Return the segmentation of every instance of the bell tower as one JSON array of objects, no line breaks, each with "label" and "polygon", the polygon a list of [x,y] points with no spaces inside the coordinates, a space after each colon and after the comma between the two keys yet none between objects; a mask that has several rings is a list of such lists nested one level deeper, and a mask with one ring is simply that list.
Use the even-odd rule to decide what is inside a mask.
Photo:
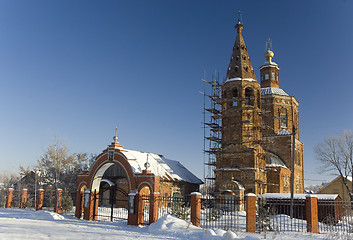
[{"label": "bell tower", "polygon": [[[215,173],[216,175],[216,189],[220,194],[225,188],[225,183],[231,180],[237,183],[245,189],[245,193],[250,193],[261,194],[266,192],[266,163],[261,145],[262,137],[261,95],[261,88],[257,81],[242,34],[243,26],[239,18],[238,22],[235,27],[237,32],[236,38],[227,72],[226,79],[221,87],[222,119],[222,129],[221,150],[217,157]],[[226,191],[232,191],[231,188]]]}]

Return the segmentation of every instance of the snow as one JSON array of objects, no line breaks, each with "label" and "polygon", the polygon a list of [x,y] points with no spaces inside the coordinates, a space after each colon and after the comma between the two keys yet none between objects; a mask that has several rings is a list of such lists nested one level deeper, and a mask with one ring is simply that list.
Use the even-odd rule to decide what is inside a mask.
[{"label": "snow", "polygon": [[[271,199],[290,199],[290,193],[266,193],[262,195],[261,196],[261,197]],[[318,200],[333,200],[335,199],[340,195],[336,194],[316,194],[311,196],[312,197],[314,196],[318,198]],[[305,198],[309,195],[307,194],[294,194],[294,199],[307,199]]]},{"label": "snow", "polygon": [[203,182],[187,169],[179,162],[177,161],[167,159],[160,155],[153,153],[149,153],[131,150],[125,149],[120,153],[124,154],[131,166],[134,173],[141,173],[145,169],[145,165],[148,159],[149,166],[148,168],[151,172],[157,176],[163,177],[169,175],[173,180],[189,182],[189,183],[202,184]]},{"label": "snow", "polygon": [[281,239],[285,240],[304,239],[312,240],[327,239],[330,234],[322,234],[300,233],[288,232],[284,233],[280,232],[269,232],[260,234],[254,233],[227,231],[219,229],[203,229],[199,227],[193,226],[190,222],[182,220],[170,215],[163,216],[155,223],[148,226],[130,226],[126,225],[126,220],[119,220],[115,222],[102,222],[81,220],[67,215],[61,215],[47,211],[36,211],[25,209],[6,209],[0,208],[0,239],[12,239],[16,240],[31,239],[83,239],[87,240],[112,239],[136,240],[139,239],[147,240],[172,239],[211,239],[230,239],[255,240],[267,238],[268,239]]},{"label": "snow", "polygon": [[237,77],[235,78],[228,79],[224,82],[237,81],[251,81],[252,82],[257,80],[250,78],[243,78]]},{"label": "snow", "polygon": [[280,88],[271,87],[267,87],[265,88],[261,88],[261,95],[272,95],[272,94],[285,96],[289,96],[284,90]]},{"label": "snow", "polygon": [[280,135],[293,135],[291,133],[284,129],[283,129],[279,131],[275,134]]}]

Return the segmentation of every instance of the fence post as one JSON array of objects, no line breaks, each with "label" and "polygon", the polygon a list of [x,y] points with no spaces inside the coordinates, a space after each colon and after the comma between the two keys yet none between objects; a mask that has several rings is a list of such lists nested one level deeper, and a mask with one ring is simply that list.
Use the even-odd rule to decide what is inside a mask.
[{"label": "fence post", "polygon": [[191,214],[190,212],[191,220],[192,224],[196,226],[200,226],[201,210],[201,193],[197,192],[192,192],[190,196],[191,206]]},{"label": "fence post", "polygon": [[315,195],[306,195],[306,210],[307,228],[307,232],[318,233],[318,205],[317,196]]},{"label": "fence post", "polygon": [[36,211],[41,210],[42,210],[44,197],[44,189],[39,189],[38,192],[36,207]]},{"label": "fence post", "polygon": [[81,219],[83,210],[84,209],[83,206],[84,195],[79,189],[76,193],[76,201],[75,216],[76,218]]},{"label": "fence post", "polygon": [[93,199],[91,191],[87,189],[84,193],[84,214],[83,218],[86,220],[92,220],[92,218],[91,216],[93,215],[91,211],[92,211],[92,204]]},{"label": "fence post", "polygon": [[252,193],[248,193],[246,196],[246,232],[251,232],[255,233],[256,231],[256,195]]},{"label": "fence post", "polygon": [[93,212],[93,219],[94,221],[98,220],[98,213],[99,197],[99,191],[98,193],[95,189],[94,194],[94,203],[93,207],[94,205]]},{"label": "fence post", "polygon": [[13,188],[9,188],[7,193],[6,208],[11,208],[13,197],[13,193],[14,189]]},{"label": "fence post", "polygon": [[143,195],[139,194],[137,196],[138,201],[137,202],[137,214],[138,218],[137,223],[139,225],[144,223],[144,206],[145,202],[143,198]]},{"label": "fence post", "polygon": [[20,208],[24,209],[25,207],[26,209],[27,199],[27,195],[28,189],[24,188],[26,189],[22,189],[21,199],[21,203]]},{"label": "fence post", "polygon": [[62,213],[62,188],[61,190],[60,188],[56,190],[55,201],[54,212],[58,212],[56,213],[60,214]]},{"label": "fence post", "polygon": [[150,203],[149,220],[149,224],[153,223],[157,221],[158,221],[158,217],[159,199],[159,193],[155,193],[150,195]]}]

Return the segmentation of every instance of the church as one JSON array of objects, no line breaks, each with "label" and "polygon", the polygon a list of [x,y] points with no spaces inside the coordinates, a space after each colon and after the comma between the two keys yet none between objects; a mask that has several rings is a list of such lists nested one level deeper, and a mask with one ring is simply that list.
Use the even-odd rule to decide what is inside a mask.
[{"label": "church", "polygon": [[[210,124],[211,132],[220,132],[219,143],[219,148],[214,152],[215,158],[214,169],[214,190],[216,194],[242,195],[248,193],[259,195],[266,193],[290,193],[291,172],[294,168],[294,193],[304,193],[303,150],[303,144],[299,139],[299,128],[298,109],[299,103],[294,96],[288,94],[280,88],[279,79],[279,65],[272,61],[274,54],[269,43],[265,55],[265,61],[259,68],[260,84],[256,78],[244,39],[242,35],[243,25],[239,19],[235,27],[237,34],[227,72],[224,82],[219,85],[219,95],[212,100],[220,107],[218,111],[213,110],[213,116],[218,115],[219,120],[218,124]],[[293,156],[295,164],[292,166]]]}]

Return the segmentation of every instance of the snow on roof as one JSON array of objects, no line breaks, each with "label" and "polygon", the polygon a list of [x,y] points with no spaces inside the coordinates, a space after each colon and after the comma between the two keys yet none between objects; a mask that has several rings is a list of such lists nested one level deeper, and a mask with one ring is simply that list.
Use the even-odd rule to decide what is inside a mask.
[{"label": "snow on roof", "polygon": [[131,150],[124,149],[121,153],[123,153],[126,157],[131,166],[134,173],[141,173],[145,169],[146,169],[145,165],[147,161],[147,155],[148,157],[148,161],[149,165],[148,169],[157,176],[170,178],[176,181],[183,181],[198,184],[202,184],[203,182],[187,169],[179,162],[177,161],[167,159],[160,155],[153,153],[149,153]]},{"label": "snow on roof", "polygon": [[[267,199],[290,199],[290,193],[265,193],[260,196]],[[334,200],[340,195],[336,194],[315,194],[313,195],[317,196],[318,200]],[[306,199],[306,196],[309,194],[294,194],[294,199]]]},{"label": "snow on roof", "polygon": [[261,65],[259,69],[261,70],[262,68],[267,67],[275,67],[279,69],[278,64],[272,61],[271,62],[267,61],[265,63]]},{"label": "snow on roof", "polygon": [[237,77],[235,78],[228,79],[224,82],[237,81],[243,81],[241,80],[246,81],[252,81],[250,82],[255,81],[257,80],[250,78],[243,78]]},{"label": "snow on roof", "polygon": [[280,130],[280,131],[275,134],[277,135],[291,135],[291,133],[284,129]]},{"label": "snow on roof", "polygon": [[267,87],[265,88],[261,88],[261,95],[272,95],[272,94],[276,95],[289,96],[284,90],[280,88],[271,87]]},{"label": "snow on roof", "polygon": [[268,157],[268,161],[266,165],[268,167],[282,167],[287,168],[287,167],[282,159],[278,156],[273,153],[267,152],[266,152]]}]

